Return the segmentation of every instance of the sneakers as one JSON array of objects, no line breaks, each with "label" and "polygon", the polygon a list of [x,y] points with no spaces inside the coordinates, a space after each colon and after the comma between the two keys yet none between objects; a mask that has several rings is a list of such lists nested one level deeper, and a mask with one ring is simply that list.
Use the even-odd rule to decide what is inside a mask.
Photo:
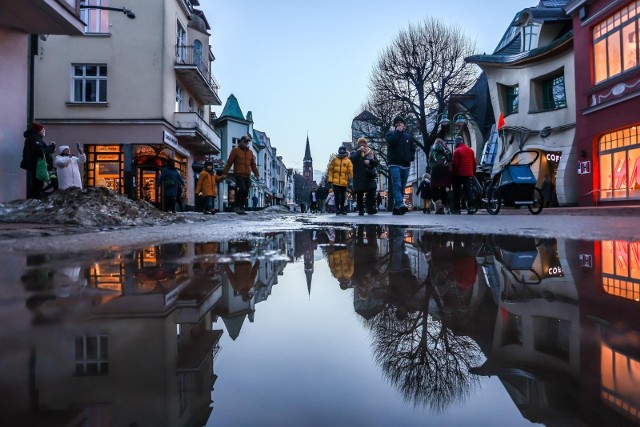
[{"label": "sneakers", "polygon": [[407,206],[404,205],[400,207],[399,210],[402,211],[402,214],[407,213],[409,210]]},{"label": "sneakers", "polygon": [[392,212],[392,215],[403,215],[406,213],[400,208],[394,208]]}]

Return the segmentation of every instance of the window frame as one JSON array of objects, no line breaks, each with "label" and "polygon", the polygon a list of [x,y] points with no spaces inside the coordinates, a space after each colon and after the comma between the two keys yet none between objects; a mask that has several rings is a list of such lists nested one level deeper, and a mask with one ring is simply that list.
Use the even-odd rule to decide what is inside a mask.
[{"label": "window frame", "polygon": [[[70,98],[72,103],[83,104],[106,104],[108,101],[108,65],[106,64],[71,64]],[[87,82],[95,82],[95,100],[86,100],[90,97],[87,88]],[[87,67],[96,67],[96,75],[87,75]],[[77,98],[76,82],[80,82],[81,86],[81,99]],[[81,75],[76,75],[76,70],[82,69]],[[104,100],[99,96],[104,92]],[[104,75],[100,74],[103,69],[104,71]]]},{"label": "window frame", "polygon": [[541,27],[540,25],[529,21],[526,25],[521,26],[522,35],[521,40],[521,52],[527,52],[538,47],[538,43]]},{"label": "window frame", "polygon": [[[80,18],[85,24],[85,34],[106,34],[110,33],[109,10],[93,9],[88,9],[80,8]],[[88,6],[109,6],[109,0],[84,0],[84,3]],[[92,22],[96,23],[98,28],[92,28]],[[93,20],[91,16],[95,17]]]},{"label": "window frame", "polygon": [[519,113],[519,84],[513,85],[503,85],[504,100],[505,104],[505,116]]},{"label": "window frame", "polygon": [[[632,70],[637,70],[640,66],[640,48],[638,43],[640,27],[640,0],[637,0],[594,25],[592,32],[592,45],[593,53],[592,57],[593,77],[594,84],[600,84]],[[626,59],[630,59],[626,48],[635,45],[635,57],[632,65],[627,66]],[[627,35],[628,40],[625,42],[623,34]],[[635,40],[631,41],[631,35],[635,35]],[[636,27],[628,32],[629,26]]]},{"label": "window frame", "polygon": [[176,22],[176,58],[178,62],[185,63],[186,61],[187,51],[186,53],[188,40],[187,37],[187,32],[185,27],[177,17]]},{"label": "window frame", "polygon": [[[108,350],[109,350],[109,336],[104,334],[94,335],[85,335],[77,336],[74,341],[74,376],[107,376],[109,372]],[[88,339],[96,339],[96,353],[95,357],[90,357],[88,349]],[[90,371],[89,366],[96,367],[95,371]],[[77,354],[80,349],[82,354]]]},{"label": "window frame", "polygon": [[184,105],[185,96],[185,92],[183,88],[181,87],[179,83],[176,82],[176,88],[175,107],[175,111],[178,112],[185,112]]},{"label": "window frame", "polygon": [[[567,108],[567,101],[565,79],[564,74],[559,74],[557,75],[551,76],[540,81],[541,97],[541,111],[555,111],[563,108]],[[562,79],[561,83],[562,89],[562,99],[556,100],[555,91],[556,86],[555,82],[560,79]]]}]

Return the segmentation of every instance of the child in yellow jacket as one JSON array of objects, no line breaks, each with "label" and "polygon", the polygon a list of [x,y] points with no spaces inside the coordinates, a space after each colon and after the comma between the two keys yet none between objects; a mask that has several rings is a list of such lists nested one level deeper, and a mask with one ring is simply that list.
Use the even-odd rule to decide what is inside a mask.
[{"label": "child in yellow jacket", "polygon": [[351,162],[347,156],[348,154],[345,146],[340,146],[337,157],[333,159],[329,166],[327,183],[332,184],[335,196],[336,208],[336,215],[347,215],[344,205],[346,200],[346,192],[349,181],[353,176],[353,167]]}]

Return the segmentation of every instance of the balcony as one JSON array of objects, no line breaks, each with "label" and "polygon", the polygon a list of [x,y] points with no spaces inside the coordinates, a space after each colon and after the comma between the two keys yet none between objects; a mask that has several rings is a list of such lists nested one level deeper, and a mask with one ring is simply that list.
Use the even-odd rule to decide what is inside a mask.
[{"label": "balcony", "polygon": [[0,0],[0,28],[9,28],[22,31],[28,34],[52,34],[75,35],[83,35],[85,25],[80,19],[80,5],[79,0],[25,0],[21,1],[9,0]]},{"label": "balcony", "polygon": [[190,147],[192,150],[206,154],[219,154],[221,151],[221,142],[220,138],[209,125],[197,113],[189,112],[175,112],[173,122],[176,130],[175,135],[183,145]]},{"label": "balcony", "polygon": [[209,105],[221,105],[221,101],[218,94],[219,86],[210,71],[210,63],[208,60],[208,51],[200,47],[181,45],[176,45],[175,53],[176,55],[176,61],[174,67],[176,74],[181,80],[202,103]]}]

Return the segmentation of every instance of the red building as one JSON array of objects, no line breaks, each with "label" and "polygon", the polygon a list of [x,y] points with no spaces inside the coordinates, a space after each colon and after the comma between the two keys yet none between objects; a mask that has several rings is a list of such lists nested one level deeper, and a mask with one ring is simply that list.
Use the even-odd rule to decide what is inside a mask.
[{"label": "red building", "polygon": [[640,114],[640,63],[638,43],[638,28],[640,16],[640,0],[573,0],[566,5],[565,10],[573,19],[575,67],[576,117],[576,143],[578,158],[578,204],[584,206],[607,204],[640,204],[640,140],[639,136]]}]

